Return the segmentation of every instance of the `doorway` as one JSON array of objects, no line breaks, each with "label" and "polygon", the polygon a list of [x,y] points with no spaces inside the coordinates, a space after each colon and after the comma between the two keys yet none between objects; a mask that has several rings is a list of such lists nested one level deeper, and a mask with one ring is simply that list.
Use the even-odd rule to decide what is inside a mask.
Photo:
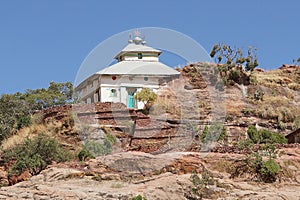
[{"label": "doorway", "polygon": [[134,96],[137,90],[136,88],[127,88],[127,94],[128,92],[127,99],[127,107],[130,108],[135,108],[136,103],[135,102]]}]

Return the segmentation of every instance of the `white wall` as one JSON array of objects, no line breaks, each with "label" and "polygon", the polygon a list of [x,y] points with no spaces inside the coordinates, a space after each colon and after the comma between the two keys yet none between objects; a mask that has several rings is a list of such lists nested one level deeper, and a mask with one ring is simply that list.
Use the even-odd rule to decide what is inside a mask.
[{"label": "white wall", "polygon": [[159,58],[154,56],[151,56],[147,57],[149,56],[145,57],[142,57],[142,59],[137,58],[139,57],[125,56],[124,59],[126,61],[139,61],[143,60],[144,61],[159,61]]},{"label": "white wall", "polygon": [[[97,102],[99,101],[104,102],[121,102],[127,105],[128,103],[128,88],[136,88],[138,93],[142,88],[146,87],[156,92],[159,87],[159,77],[146,77],[149,79],[147,80],[142,76],[131,76],[125,75],[121,76],[117,76],[116,80],[112,80],[112,76],[104,76],[106,75],[100,76],[99,77],[85,85],[85,86],[82,90],[78,91],[81,92],[81,96],[86,103]],[[137,102],[137,108],[141,110],[144,106],[143,102]],[[116,96],[112,96],[112,89],[116,89]],[[98,99],[98,95],[96,92],[100,87],[100,99]]]},{"label": "white wall", "polygon": [[102,77],[101,75],[101,86],[108,86],[117,85],[124,86],[141,87],[146,86],[152,88],[158,88],[159,86],[159,78],[155,77],[148,77],[147,76],[148,80],[145,80],[144,77],[136,76],[127,76],[129,75],[115,76],[117,77],[116,80],[112,80],[112,76],[107,76],[103,75]]},{"label": "white wall", "polygon": [[[120,97],[120,89],[119,87],[111,86],[113,87],[105,86],[103,87],[101,87],[101,102],[120,102],[121,98]],[[111,91],[112,89],[116,90],[116,95],[114,96],[112,96],[112,92]]]}]

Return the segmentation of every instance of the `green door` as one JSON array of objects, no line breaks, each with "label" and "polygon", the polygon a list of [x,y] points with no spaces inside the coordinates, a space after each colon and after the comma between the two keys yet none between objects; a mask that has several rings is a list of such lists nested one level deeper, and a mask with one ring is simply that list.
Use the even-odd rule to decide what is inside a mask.
[{"label": "green door", "polygon": [[134,96],[133,92],[129,92],[128,97],[128,108],[134,108]]}]

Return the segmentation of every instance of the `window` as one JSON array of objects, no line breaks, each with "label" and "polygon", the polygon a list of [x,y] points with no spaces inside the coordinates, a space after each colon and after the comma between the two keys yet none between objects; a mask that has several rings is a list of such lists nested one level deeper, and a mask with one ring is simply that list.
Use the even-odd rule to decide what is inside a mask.
[{"label": "window", "polygon": [[117,97],[117,93],[116,89],[111,89],[111,93],[110,96],[113,97]]},{"label": "window", "polygon": [[138,53],[138,59],[142,59],[142,53]]}]

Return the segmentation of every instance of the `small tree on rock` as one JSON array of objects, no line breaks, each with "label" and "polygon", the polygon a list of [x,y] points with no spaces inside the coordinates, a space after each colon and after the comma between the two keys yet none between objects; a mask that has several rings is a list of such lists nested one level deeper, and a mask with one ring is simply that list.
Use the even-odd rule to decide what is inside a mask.
[{"label": "small tree on rock", "polygon": [[220,43],[215,45],[214,46],[210,54],[211,58],[215,57],[218,63],[223,63],[225,68],[228,70],[230,70],[234,68],[243,64],[245,64],[245,69],[248,71],[253,71],[255,67],[259,66],[256,53],[257,49],[250,46],[248,47],[246,55],[244,55],[243,50],[240,48],[232,48],[230,45]]},{"label": "small tree on rock", "polygon": [[144,109],[148,111],[149,111],[150,107],[151,107],[153,102],[157,99],[157,94],[149,89],[147,88],[143,88],[142,90],[138,92],[135,96],[135,99],[144,103]]}]

